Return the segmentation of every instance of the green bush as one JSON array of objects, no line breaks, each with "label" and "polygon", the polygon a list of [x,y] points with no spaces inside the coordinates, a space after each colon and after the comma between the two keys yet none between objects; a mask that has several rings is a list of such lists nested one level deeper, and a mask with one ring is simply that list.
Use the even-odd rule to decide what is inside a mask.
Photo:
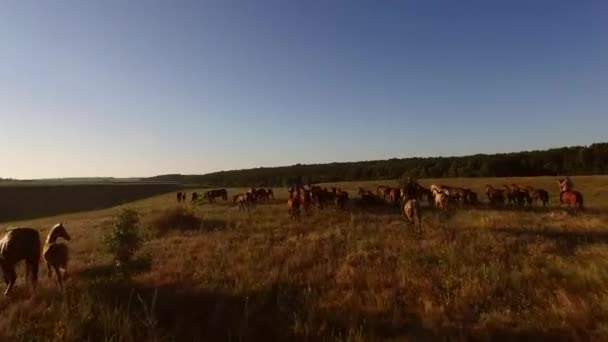
[{"label": "green bush", "polygon": [[104,242],[108,252],[112,254],[117,265],[120,266],[130,262],[134,254],[140,247],[142,241],[139,230],[139,217],[137,211],[128,208],[123,210],[116,218],[112,228],[104,237]]}]

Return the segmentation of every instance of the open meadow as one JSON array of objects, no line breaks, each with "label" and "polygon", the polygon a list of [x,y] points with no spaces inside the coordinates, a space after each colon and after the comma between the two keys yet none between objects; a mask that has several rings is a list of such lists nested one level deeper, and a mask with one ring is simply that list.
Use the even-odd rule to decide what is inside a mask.
[{"label": "open meadow", "polygon": [[[473,178],[420,180],[425,187],[433,183],[468,187],[478,192],[482,206],[439,212],[423,204],[421,235],[414,234],[396,208],[388,206],[365,207],[356,200],[359,186],[373,191],[380,184],[396,186],[396,180],[332,184],[348,191],[351,199],[344,211],[332,207],[294,221],[287,215],[287,189],[274,189],[276,199],[260,204],[250,211],[242,211],[231,202],[231,195],[246,189],[228,189],[229,200],[211,204],[177,203],[174,192],[102,210],[5,223],[1,227],[25,226],[39,229],[43,238],[54,224],[61,221],[71,235],[67,287],[61,292],[41,264],[39,288],[33,293],[25,284],[23,266],[19,266],[17,285],[11,297],[0,300],[0,341],[96,341],[331,340],[364,341],[403,340],[407,341],[434,340],[608,340],[608,176],[572,177],[576,189],[584,193],[586,212],[577,214],[558,208],[556,177],[512,178]],[[144,242],[132,266],[118,272],[101,241],[116,215],[126,206],[138,210]],[[550,209],[491,209],[484,205],[487,200],[482,189],[487,184],[515,183],[544,188],[550,192]]]}]

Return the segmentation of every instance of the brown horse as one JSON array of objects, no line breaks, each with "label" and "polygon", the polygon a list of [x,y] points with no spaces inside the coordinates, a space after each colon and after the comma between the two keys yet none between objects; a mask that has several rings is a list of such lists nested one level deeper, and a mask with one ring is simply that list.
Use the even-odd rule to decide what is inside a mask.
[{"label": "brown horse", "polygon": [[183,196],[182,192],[177,192],[177,201],[178,203],[182,201],[182,196]]},{"label": "brown horse", "polygon": [[570,191],[563,192],[560,198],[560,206],[564,204],[567,204],[568,208],[574,207],[578,210],[583,211],[584,209],[583,201],[583,197],[581,193],[578,191],[572,190],[568,190]]},{"label": "brown horse", "polygon": [[362,202],[366,204],[371,204],[375,203],[379,201],[380,197],[377,197],[372,191],[366,190],[360,187],[358,191],[358,195],[359,195]]},{"label": "brown horse", "polygon": [[209,203],[214,203],[216,198],[220,198],[224,200],[224,202],[228,198],[226,189],[218,189],[214,190],[210,190],[204,193],[203,198],[207,200],[208,200]]},{"label": "brown horse", "polygon": [[311,213],[312,211],[312,195],[310,190],[304,190],[301,195],[301,205],[304,211],[307,215]]},{"label": "brown horse", "polygon": [[300,219],[300,209],[301,201],[299,189],[294,192],[291,192],[287,203],[289,216],[293,219],[298,220]]},{"label": "brown horse", "polygon": [[336,195],[336,205],[341,209],[345,209],[345,206],[348,201],[349,197],[349,196],[348,192],[338,189]]},{"label": "brown horse", "polygon": [[388,190],[387,199],[386,199],[391,205],[398,206],[400,205],[401,197],[401,190],[397,188],[389,188]]},{"label": "brown horse", "polygon": [[491,205],[504,205],[505,201],[504,190],[500,189],[496,189],[491,185],[487,184],[485,187],[485,191],[489,201]]},{"label": "brown horse", "polygon": [[11,228],[0,241],[0,266],[2,270],[7,287],[4,293],[5,297],[10,293],[16,281],[17,277],[15,270],[15,264],[25,259],[26,267],[26,275],[29,275],[33,289],[36,289],[38,278],[38,270],[41,254],[41,245],[39,232],[31,228]]},{"label": "brown horse", "polygon": [[381,186],[377,186],[376,192],[376,196],[377,196],[382,199],[386,199],[388,195],[390,188],[391,187],[387,186],[379,185]]},{"label": "brown horse", "polygon": [[543,205],[543,207],[546,207],[549,201],[549,195],[547,191],[542,189],[535,189],[533,192],[533,193],[532,197],[534,201],[541,201]]},{"label": "brown horse", "polygon": [[466,195],[465,199],[464,200],[466,204],[471,205],[477,205],[479,202],[478,198],[477,193],[473,192],[474,191],[469,190]]}]

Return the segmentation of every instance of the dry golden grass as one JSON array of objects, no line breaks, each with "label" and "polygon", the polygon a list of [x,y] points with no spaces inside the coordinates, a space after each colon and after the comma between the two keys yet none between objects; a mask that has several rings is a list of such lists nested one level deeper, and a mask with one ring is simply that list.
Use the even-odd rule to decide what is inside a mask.
[{"label": "dry golden grass", "polygon": [[[423,209],[423,236],[414,235],[394,207],[366,209],[352,204],[345,211],[330,209],[296,221],[288,219],[284,189],[275,189],[278,200],[262,204],[248,214],[227,202],[179,210],[173,193],[129,204],[141,213],[146,240],[131,274],[117,274],[99,241],[119,208],[13,223],[40,228],[45,235],[53,224],[61,219],[72,236],[70,276],[63,294],[44,274],[39,290],[33,294],[25,287],[21,269],[14,298],[0,301],[0,340],[107,341],[281,340],[285,339],[364,340],[502,340],[506,339],[567,340],[608,340],[608,213],[604,212],[608,177],[575,177],[575,186],[584,194],[589,211],[577,216],[561,210],[460,210],[445,214]],[[486,183],[513,183],[514,179],[443,179],[438,183],[467,186],[478,190]],[[514,182],[544,187],[552,192],[551,205],[556,205],[555,178],[529,178]],[[184,218],[201,220],[187,229],[165,229],[158,235],[158,227],[176,226]],[[357,186],[371,188],[386,182],[339,184],[354,196]],[[229,189],[232,194],[243,189]]]}]

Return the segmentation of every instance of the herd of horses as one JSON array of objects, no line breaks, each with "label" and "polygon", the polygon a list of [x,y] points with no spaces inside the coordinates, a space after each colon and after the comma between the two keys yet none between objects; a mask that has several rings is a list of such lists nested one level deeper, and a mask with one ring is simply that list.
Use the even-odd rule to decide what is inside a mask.
[{"label": "herd of horses", "polygon": [[67,274],[67,267],[69,255],[69,250],[67,244],[57,241],[60,237],[68,241],[71,239],[62,223],[58,223],[51,229],[43,246],[41,246],[40,233],[36,229],[24,227],[9,228],[0,241],[0,266],[2,270],[5,282],[7,286],[4,295],[7,296],[11,293],[17,278],[15,266],[18,262],[24,260],[26,265],[26,277],[28,277],[33,288],[35,289],[37,285],[39,264],[41,256],[47,266],[48,272],[48,276],[51,277],[54,269],[57,279],[58,285],[63,288],[63,280]]},{"label": "herd of horses", "polygon": [[[63,289],[63,281],[67,273],[69,249],[65,243],[57,242],[60,237],[68,241],[70,237],[62,223],[57,223],[50,231],[42,247],[38,230],[25,227],[9,228],[0,240],[0,264],[6,285],[5,296],[11,293],[17,278],[15,264],[23,260],[26,264],[26,276],[30,278],[33,288],[37,286],[39,264],[41,256],[47,266],[49,278],[55,270],[58,286]],[[381,185],[373,191],[358,188],[359,204],[366,205],[386,204],[398,207],[407,222],[421,232],[420,202],[424,201],[440,210],[449,210],[456,207],[477,206],[480,202],[477,194],[472,189],[442,185],[431,185],[428,189],[415,182],[410,182],[399,188]],[[315,210],[322,210],[328,207],[345,209],[350,197],[348,192],[336,187],[327,188],[316,185],[289,187],[287,205],[290,218],[299,220],[302,212],[309,215]],[[501,189],[488,184],[484,190],[490,206],[495,207],[511,206],[518,207],[532,206],[537,203],[547,206],[549,202],[549,193],[543,189],[515,184],[504,184]],[[274,191],[269,188],[251,188],[246,192],[233,195],[233,204],[238,205],[240,210],[251,210],[258,203],[274,199]],[[583,195],[579,192],[574,190],[560,191],[560,204],[583,211]],[[226,189],[215,189],[202,193],[192,192],[191,201],[195,202],[201,199],[213,204],[217,198],[228,201],[228,193]],[[187,193],[177,192],[177,202],[187,202]]]},{"label": "herd of horses", "polygon": [[[420,204],[425,201],[432,207],[445,211],[460,207],[472,207],[480,205],[479,195],[471,189],[438,184],[434,184],[427,188],[414,181],[398,188],[382,185],[377,186],[375,191],[367,190],[362,188],[358,189],[359,203],[368,206],[381,204],[398,207],[406,220],[411,224],[420,226]],[[303,186],[292,186],[287,189],[289,195],[287,200],[288,214],[290,218],[298,220],[302,213],[311,214],[313,210],[322,210],[330,206],[344,210],[350,198],[349,192],[336,187],[322,187],[318,185],[305,185]],[[547,190],[526,185],[512,184],[503,184],[500,188],[488,184],[483,188],[489,204],[493,208],[508,207],[530,207],[536,204],[545,207],[549,205],[549,194]],[[246,192],[233,195],[233,204],[238,206],[240,210],[248,210],[255,208],[256,204],[274,198],[273,190],[269,188],[251,188]],[[560,204],[583,211],[583,196],[579,191],[569,190],[560,193]],[[212,204],[217,197],[227,201],[227,189],[219,189],[208,191],[202,194],[192,193],[192,201],[197,201],[199,197],[207,200]],[[178,202],[187,200],[186,194],[178,191],[177,196]]]}]

